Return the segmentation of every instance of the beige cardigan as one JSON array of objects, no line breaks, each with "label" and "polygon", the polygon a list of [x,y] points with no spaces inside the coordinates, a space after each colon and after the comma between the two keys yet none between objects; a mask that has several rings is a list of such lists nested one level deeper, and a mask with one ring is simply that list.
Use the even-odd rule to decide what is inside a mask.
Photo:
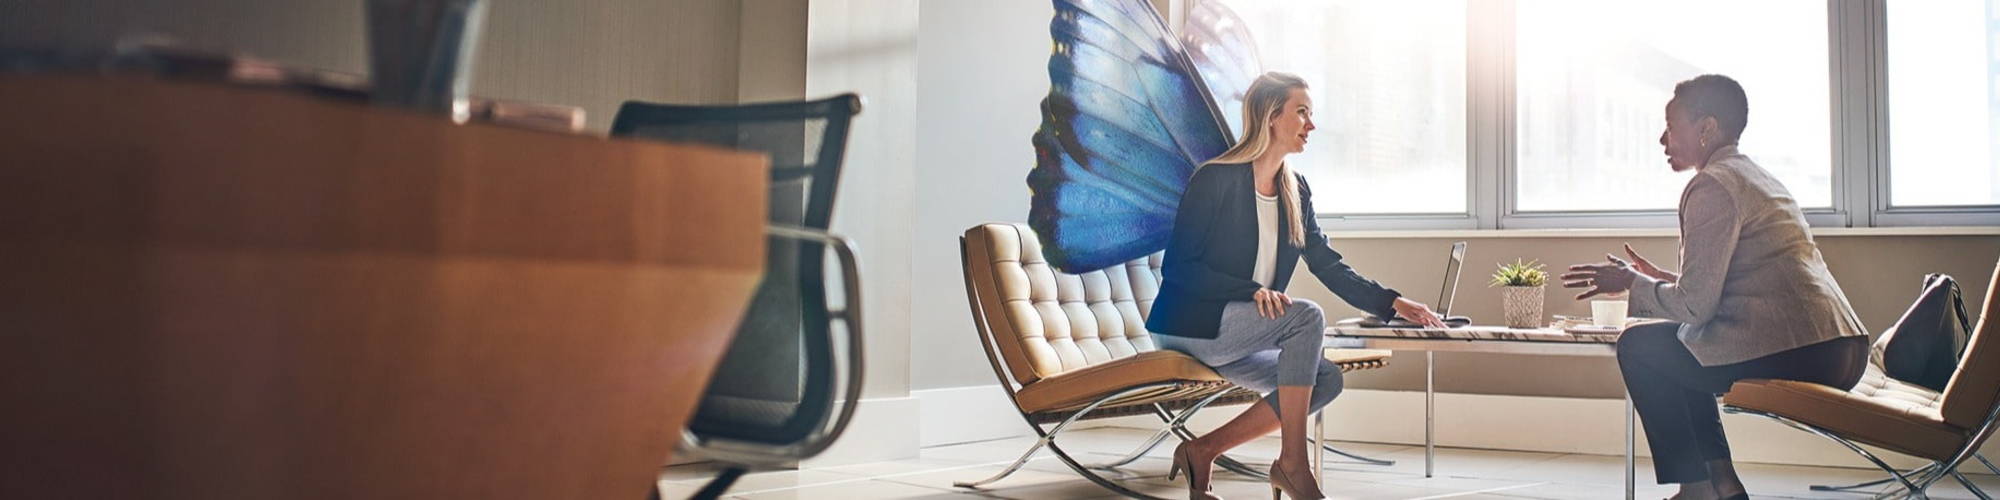
[{"label": "beige cardigan", "polygon": [[1641,276],[1633,284],[1629,300],[1636,314],[1666,318],[1683,323],[1678,336],[1703,366],[1732,364],[1840,337],[1867,335],[1866,331],[1825,264],[1795,200],[1778,180],[1731,146],[1717,150],[1684,189],[1679,209],[1681,237],[1681,277],[1672,283]]}]

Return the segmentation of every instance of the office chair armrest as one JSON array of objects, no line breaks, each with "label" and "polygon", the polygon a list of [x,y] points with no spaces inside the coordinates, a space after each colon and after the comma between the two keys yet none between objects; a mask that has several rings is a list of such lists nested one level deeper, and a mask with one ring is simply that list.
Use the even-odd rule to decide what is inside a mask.
[{"label": "office chair armrest", "polygon": [[[694,450],[704,457],[738,464],[780,466],[817,455],[829,446],[850,423],[861,395],[864,365],[861,294],[858,271],[853,242],[846,237],[815,229],[793,226],[773,224],[766,227],[767,234],[776,237],[820,243],[832,248],[839,263],[844,305],[837,310],[829,308],[826,312],[829,323],[837,321],[845,325],[848,374],[844,379],[843,400],[838,402],[838,411],[829,424],[815,430],[800,442],[784,445],[772,445],[725,440],[704,440],[684,429],[682,433],[683,448]],[[828,335],[833,335],[833,328],[828,328]]]},{"label": "office chair armrest", "polygon": [[824,450],[841,434],[851,421],[862,392],[864,364],[861,287],[853,241],[845,237],[825,231],[793,226],[773,225],[767,228],[767,233],[774,236],[819,242],[833,248],[841,270],[843,304],[840,309],[827,311],[828,322],[839,321],[845,325],[848,372],[849,376],[844,379],[843,399],[839,404],[839,412],[831,423],[810,435],[802,445],[801,458],[815,456]]}]

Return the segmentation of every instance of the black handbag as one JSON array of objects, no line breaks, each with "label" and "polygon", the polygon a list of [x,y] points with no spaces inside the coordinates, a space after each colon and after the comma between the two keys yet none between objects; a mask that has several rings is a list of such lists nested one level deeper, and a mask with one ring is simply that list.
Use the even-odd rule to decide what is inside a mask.
[{"label": "black handbag", "polygon": [[1952,277],[1942,274],[1929,274],[1924,277],[1922,291],[1914,304],[1874,343],[1872,354],[1889,377],[1942,392],[1953,375],[1971,330],[1959,287]]}]

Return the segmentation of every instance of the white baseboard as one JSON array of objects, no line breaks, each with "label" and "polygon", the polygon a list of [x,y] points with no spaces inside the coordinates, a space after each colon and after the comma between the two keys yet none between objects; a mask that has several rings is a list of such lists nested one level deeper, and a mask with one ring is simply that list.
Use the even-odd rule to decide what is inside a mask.
[{"label": "white baseboard", "polygon": [[920,449],[919,440],[909,429],[918,427],[920,420],[919,401],[913,397],[862,399],[849,425],[835,442],[819,455],[801,462],[800,467],[823,467],[916,458]]},{"label": "white baseboard", "polygon": [[988,385],[911,391],[911,397],[921,401],[920,445],[927,447],[1032,435],[1032,430],[1021,417],[1016,407],[1007,397],[1003,389],[996,385]]},{"label": "white baseboard", "polygon": [[[1440,446],[1541,452],[1616,455],[1624,453],[1623,400],[1440,393],[1436,395],[1436,444]],[[924,401],[924,446],[1024,435],[1029,433],[999,387],[987,386],[911,392]],[[1336,440],[1418,445],[1424,443],[1424,394],[1417,391],[1348,390],[1326,409],[1327,437]],[[1734,459],[1740,462],[1872,468],[1870,464],[1838,444],[1760,417],[1724,414],[1723,419]],[[1242,405],[1205,410],[1191,419],[1189,426],[1199,432],[1221,425],[1241,411]],[[1078,428],[1110,426],[1157,429],[1160,421],[1148,415],[1080,422]],[[1928,462],[1869,447],[1893,466],[1908,468]],[[1636,455],[1650,456],[1642,428],[1634,427]],[[2000,457],[2000,444],[1990,442],[1981,450],[1990,457]],[[1961,467],[1962,472],[1987,473],[1982,466]]]}]

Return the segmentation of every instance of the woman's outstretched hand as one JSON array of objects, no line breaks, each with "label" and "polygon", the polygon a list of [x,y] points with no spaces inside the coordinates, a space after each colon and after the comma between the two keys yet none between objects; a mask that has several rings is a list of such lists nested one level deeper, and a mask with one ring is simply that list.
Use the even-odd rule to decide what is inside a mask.
[{"label": "woman's outstretched hand", "polygon": [[[1662,281],[1672,283],[1678,281],[1678,274],[1660,268],[1648,259],[1636,252],[1629,243],[1625,243],[1624,248],[1627,255],[1631,260],[1630,264],[1633,270],[1643,275]],[[1623,261],[1613,256],[1607,256],[1612,262],[1623,263]]]},{"label": "woman's outstretched hand", "polygon": [[1427,305],[1402,297],[1397,297],[1392,304],[1398,316],[1428,328],[1448,328],[1445,324]]},{"label": "woman's outstretched hand", "polygon": [[1288,295],[1268,288],[1264,288],[1254,292],[1253,299],[1258,308],[1259,314],[1268,318],[1275,319],[1284,315],[1286,309],[1292,302]]},{"label": "woman's outstretched hand", "polygon": [[1593,264],[1582,264],[1569,266],[1569,272],[1561,276],[1565,288],[1588,288],[1585,292],[1577,295],[1575,299],[1580,301],[1599,295],[1615,294],[1628,291],[1639,274],[1633,267],[1614,256],[1607,255],[1608,262]]}]

